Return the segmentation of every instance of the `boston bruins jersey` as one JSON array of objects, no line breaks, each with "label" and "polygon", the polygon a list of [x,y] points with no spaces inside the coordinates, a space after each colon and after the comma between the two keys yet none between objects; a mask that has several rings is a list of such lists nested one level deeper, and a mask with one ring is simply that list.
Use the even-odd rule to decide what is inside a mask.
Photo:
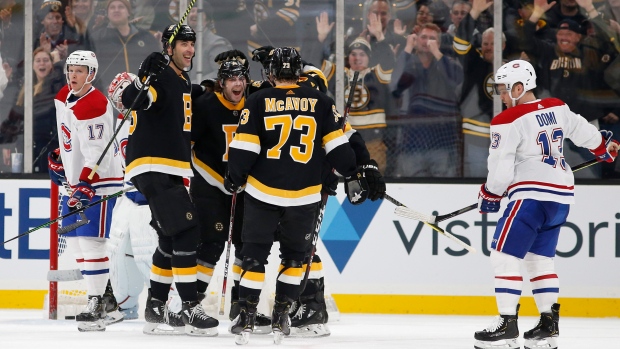
[{"label": "boston bruins jersey", "polygon": [[[130,180],[137,175],[148,172],[157,172],[186,177],[193,176],[190,163],[191,151],[190,147],[192,114],[191,101],[191,85],[189,77],[185,71],[179,76],[171,67],[167,67],[149,87],[147,97],[132,115],[127,146],[125,180]],[[130,84],[123,93],[123,104],[129,108],[139,91],[135,84]]]},{"label": "boston bruins jersey", "polygon": [[336,110],[333,100],[317,90],[296,85],[287,85],[259,91],[249,97],[241,114],[238,129],[229,150],[229,171],[233,182],[237,184],[246,183],[246,192],[261,201],[278,206],[300,206],[320,201],[321,179],[321,170],[325,157],[338,172],[346,176],[354,172],[356,167],[354,154],[339,124],[340,115]]},{"label": "boston bruins jersey", "polygon": [[229,145],[236,131],[241,111],[245,103],[244,97],[236,106],[226,99],[220,92],[203,94],[194,101],[194,110],[192,130],[192,162],[194,173],[205,179],[207,183],[218,188],[225,194],[231,194],[223,187],[223,180],[227,166]]}]

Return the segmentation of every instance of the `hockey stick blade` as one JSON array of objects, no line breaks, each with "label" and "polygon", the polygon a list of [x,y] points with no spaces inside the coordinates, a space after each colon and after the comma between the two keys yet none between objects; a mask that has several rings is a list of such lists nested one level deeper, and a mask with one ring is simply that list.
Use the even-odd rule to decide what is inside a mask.
[{"label": "hockey stick blade", "polygon": [[441,228],[435,224],[423,221],[421,221],[425,224],[430,227],[434,230],[452,240],[459,244],[462,247],[468,251],[472,253],[477,253],[477,250],[473,247],[469,245],[452,234],[445,231]]},{"label": "hockey stick blade", "polygon": [[75,281],[83,279],[80,269],[73,269],[71,270],[49,270],[47,274],[47,281],[58,282],[71,281]]},{"label": "hockey stick blade", "polygon": [[398,206],[396,207],[395,208],[394,213],[399,216],[416,220],[428,223],[434,224],[434,216],[429,216],[413,210],[405,206]]},{"label": "hockey stick blade", "polygon": [[74,223],[62,227],[57,229],[57,234],[59,235],[63,235],[72,231],[80,227],[88,224],[89,222],[88,218],[86,216],[83,211],[80,211],[79,214],[80,218]]}]

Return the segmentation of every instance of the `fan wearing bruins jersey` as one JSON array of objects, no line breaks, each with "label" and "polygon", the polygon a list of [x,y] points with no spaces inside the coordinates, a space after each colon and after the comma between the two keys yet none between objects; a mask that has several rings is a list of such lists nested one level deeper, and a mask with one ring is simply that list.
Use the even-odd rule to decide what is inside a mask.
[{"label": "fan wearing bruins jersey", "polygon": [[[192,148],[192,164],[194,175],[190,187],[190,194],[197,210],[201,224],[201,236],[197,252],[197,287],[199,298],[203,298],[214,272],[215,267],[223,252],[228,238],[232,200],[232,194],[225,189],[223,184],[228,160],[228,147],[235,133],[239,120],[239,116],[245,104],[244,92],[249,80],[249,70],[240,62],[234,59],[221,62],[214,88],[214,92],[201,95],[193,103]],[[239,271],[241,264],[241,236],[244,196],[244,192],[239,192],[236,197],[232,241],[235,246],[235,262],[233,268],[234,285],[231,291],[231,305],[229,317],[232,321],[238,314]],[[257,332],[266,333],[271,332],[271,319],[259,313],[257,319]]]},{"label": "fan wearing bruins jersey", "polygon": [[301,60],[295,48],[274,48],[270,65],[270,76],[274,78],[276,87],[259,91],[250,96],[242,112],[237,132],[229,150],[229,172],[225,179],[225,187],[230,191],[238,190],[241,185],[246,184],[241,273],[239,295],[240,314],[231,324],[231,331],[237,335],[237,343],[246,342],[254,327],[257,304],[264,281],[265,266],[274,238],[274,231],[279,230],[281,262],[277,279],[275,301],[272,313],[272,328],[276,340],[290,333],[289,311],[293,300],[297,298],[302,277],[302,264],[310,245],[319,206],[321,186],[321,171],[325,157],[341,173],[345,175],[349,198],[353,202],[362,202],[367,194],[367,186],[363,174],[356,166],[354,153],[338,123],[341,117],[336,110],[332,99],[319,91],[296,84],[301,72]]},{"label": "fan wearing bruins jersey", "polygon": [[165,305],[173,280],[182,302],[181,314],[186,334],[202,336],[216,336],[218,321],[206,315],[197,296],[197,276],[196,249],[200,233],[198,219],[189,195],[183,183],[183,177],[193,177],[190,164],[191,118],[191,84],[187,71],[192,65],[196,35],[193,28],[182,24],[174,37],[176,25],[171,25],[163,31],[162,39],[165,56],[157,52],[152,53],[141,64],[137,79],[124,90],[122,98],[124,106],[133,109],[133,102],[142,95],[142,89],[147,91],[146,98],[136,101],[137,106],[132,116],[126,152],[126,180],[131,180],[148,201],[153,219],[151,223],[158,233],[158,247],[153,256],[150,286],[145,312],[145,333],[161,333],[159,325],[169,322]]}]

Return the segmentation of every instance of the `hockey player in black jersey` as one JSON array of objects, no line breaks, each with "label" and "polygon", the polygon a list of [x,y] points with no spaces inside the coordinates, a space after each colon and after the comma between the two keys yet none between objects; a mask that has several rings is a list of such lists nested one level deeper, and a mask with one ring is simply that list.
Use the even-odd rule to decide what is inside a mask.
[{"label": "hockey player in black jersey", "polygon": [[[190,194],[198,212],[201,223],[201,237],[197,252],[198,274],[197,287],[199,298],[203,298],[214,272],[215,267],[223,252],[228,238],[232,197],[223,185],[228,159],[228,147],[235,133],[239,121],[239,117],[245,103],[245,89],[250,79],[248,69],[237,58],[221,62],[214,86],[214,92],[201,95],[193,102],[192,149],[192,162],[194,174],[190,187]],[[244,192],[237,193],[232,241],[235,246],[235,260],[233,268],[233,277],[234,285],[231,292],[231,306],[229,318],[233,320],[238,314],[239,275],[241,264],[241,232],[243,221]],[[271,319],[259,313],[256,320],[257,324],[255,331],[259,333],[271,333]]]},{"label": "hockey player in black jersey", "polygon": [[231,331],[237,335],[236,340],[238,344],[245,344],[254,328],[257,304],[264,281],[266,263],[274,238],[275,231],[279,230],[281,264],[278,273],[274,308],[272,312],[272,326],[275,342],[280,343],[282,336],[290,334],[290,306],[299,295],[304,257],[309,249],[319,207],[321,184],[321,171],[325,157],[346,179],[347,194],[352,202],[363,202],[368,194],[367,184],[361,168],[356,166],[354,153],[338,124],[341,116],[336,110],[333,100],[315,89],[300,86],[296,84],[301,73],[301,60],[296,50],[291,48],[275,48],[270,65],[270,76],[275,80],[275,87],[259,91],[250,96],[242,113],[237,131],[229,150],[229,172],[225,180],[225,188],[234,193],[241,185],[246,184],[244,223],[242,235],[243,245],[241,253],[244,257],[242,261],[239,296],[240,313],[231,326]]},{"label": "hockey player in black jersey", "polygon": [[[126,176],[147,199],[153,218],[151,224],[158,233],[158,247],[153,256],[150,287],[145,312],[146,325],[143,332],[150,334],[158,334],[158,325],[162,323],[172,324],[165,304],[173,280],[182,302],[181,316],[187,335],[212,336],[217,334],[218,321],[206,315],[197,296],[197,277],[196,248],[200,233],[198,219],[189,195],[183,184],[183,177],[192,177],[190,144],[192,115],[191,110],[191,83],[187,72],[192,64],[196,35],[193,29],[186,25],[181,25],[175,37],[170,41],[176,26],[171,25],[163,31],[162,39],[165,56],[157,52],[152,53],[141,64],[137,79],[125,89],[122,99],[125,107],[136,109],[132,115],[126,152]],[[147,90],[146,97],[140,98],[142,90]]]}]

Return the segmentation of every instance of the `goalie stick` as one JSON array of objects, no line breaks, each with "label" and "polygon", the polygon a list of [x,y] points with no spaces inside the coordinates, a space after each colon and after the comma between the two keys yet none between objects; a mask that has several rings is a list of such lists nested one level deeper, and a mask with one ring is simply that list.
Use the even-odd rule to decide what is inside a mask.
[{"label": "goalie stick", "polygon": [[[431,216],[415,211],[404,206],[396,207],[395,210],[395,214],[399,216],[412,219],[421,221],[425,223],[429,223],[434,225],[440,222],[454,217],[473,210],[478,207],[476,203],[444,215],[431,215]],[[599,162],[597,159],[593,159],[579,164],[572,168],[572,172],[575,172],[593,165]]]},{"label": "goalie stick", "polygon": [[[300,289],[299,294],[303,293],[307,284],[312,264],[316,251],[316,246],[323,220],[325,211],[326,204],[328,199],[328,194],[323,192],[321,195],[321,202],[319,208],[319,213],[315,225],[315,229],[312,238],[312,247],[311,251]],[[342,128],[343,132],[346,128],[348,115],[353,101],[354,89],[356,87],[359,76],[359,71],[355,71],[352,82],[350,83],[349,94],[343,115],[344,120]],[[332,167],[332,173],[334,170]]]},{"label": "goalie stick", "polygon": [[3,242],[2,245],[30,234],[36,231],[49,226],[66,218],[73,215],[78,214],[83,211],[89,208],[100,204],[113,198],[120,196],[136,187],[131,186],[113,194],[84,206],[52,220],[29,230],[29,231],[20,234],[10,239]]},{"label": "goalie stick", "polygon": [[[423,223],[427,225],[437,232],[458,243],[460,246],[473,253],[477,253],[477,250],[468,244],[458,238],[452,234],[445,231],[441,228],[435,224],[424,220],[419,220]],[[403,209],[409,210],[404,204],[385,193],[384,198],[397,206],[395,211],[402,208]],[[410,216],[406,218],[411,218]],[[413,218],[416,219],[418,218]]]},{"label": "goalie stick", "polygon": [[[118,134],[131,113],[135,108],[138,101],[142,99],[143,94],[147,92],[149,88],[149,83],[151,79],[152,75],[149,75],[143,83],[141,90],[135,98],[132,103],[123,116],[123,118],[117,127],[112,137],[104,149],[98,160],[88,176],[89,179],[92,179],[110,147],[115,141]],[[191,0],[185,12],[180,20],[177,25],[168,42],[170,44],[173,42],[181,26],[191,11],[196,1],[197,0]],[[161,51],[163,55],[167,55],[165,49]]]},{"label": "goalie stick", "polygon": [[232,193],[231,209],[229,225],[229,232],[227,246],[226,256],[224,270],[224,276],[222,289],[221,296],[219,315],[224,315],[225,301],[228,273],[232,241],[233,227],[235,212],[236,201],[237,197],[237,192]]},{"label": "goalie stick", "polygon": [[47,280],[53,282],[75,281],[83,279],[83,276],[80,269],[68,269],[66,270],[49,270],[47,274]]}]

